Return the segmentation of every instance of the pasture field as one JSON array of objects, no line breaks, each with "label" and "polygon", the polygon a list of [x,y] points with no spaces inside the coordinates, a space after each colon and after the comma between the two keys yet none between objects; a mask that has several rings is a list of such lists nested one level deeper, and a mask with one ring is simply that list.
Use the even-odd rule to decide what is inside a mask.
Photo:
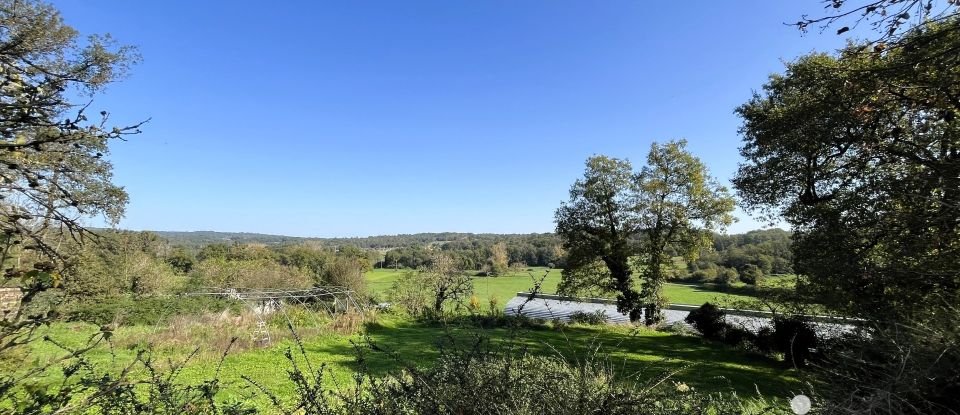
[{"label": "pasture field", "polygon": [[[521,271],[514,271],[506,275],[494,277],[474,277],[474,293],[484,305],[489,298],[496,297],[502,305],[513,298],[517,292],[528,291],[532,289],[535,281],[546,276],[541,287],[541,292],[548,294],[556,293],[556,288],[560,280],[562,270],[537,267]],[[729,304],[733,302],[752,300],[753,298],[746,295],[720,292],[698,284],[683,284],[667,283],[664,287],[664,293],[670,303],[698,305],[708,302],[719,304]],[[378,299],[386,301],[387,293],[394,281],[410,270],[375,269],[367,273],[368,288]]]}]

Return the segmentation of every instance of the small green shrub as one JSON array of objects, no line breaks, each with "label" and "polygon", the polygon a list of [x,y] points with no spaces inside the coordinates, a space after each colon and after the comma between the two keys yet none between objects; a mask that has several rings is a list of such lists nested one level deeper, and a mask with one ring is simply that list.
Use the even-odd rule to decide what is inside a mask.
[{"label": "small green shrub", "polygon": [[717,279],[717,273],[715,268],[711,268],[709,269],[699,269],[693,272],[690,277],[690,280],[696,282],[709,282],[713,281]]},{"label": "small green shrub", "polygon": [[740,280],[747,284],[754,285],[758,285],[762,283],[764,276],[762,269],[753,264],[746,264],[740,271],[739,276]]},{"label": "small green shrub", "polygon": [[717,282],[723,285],[727,285],[731,284],[735,282],[740,278],[739,274],[737,270],[733,268],[725,268],[718,272],[717,278]]},{"label": "small green shrub", "polygon": [[723,335],[723,342],[729,345],[736,346],[750,346],[756,341],[757,337],[754,333],[742,327],[734,326],[728,324],[724,330]]},{"label": "small green shrub", "polygon": [[773,343],[777,351],[783,352],[787,363],[794,367],[802,367],[806,366],[808,361],[813,357],[819,342],[819,340],[815,330],[810,323],[799,317],[776,317],[773,321]]},{"label": "small green shrub", "polygon": [[684,320],[691,325],[706,338],[711,339],[722,339],[727,326],[725,319],[725,313],[713,304],[707,302],[697,309],[690,312]]},{"label": "small green shrub", "polygon": [[756,350],[761,353],[772,353],[775,349],[774,333],[772,328],[765,326],[759,329],[752,344]]},{"label": "small green shrub", "polygon": [[608,321],[608,317],[604,311],[600,310],[593,312],[589,312],[577,311],[571,314],[568,321],[573,324],[580,324],[597,325],[606,324]]}]

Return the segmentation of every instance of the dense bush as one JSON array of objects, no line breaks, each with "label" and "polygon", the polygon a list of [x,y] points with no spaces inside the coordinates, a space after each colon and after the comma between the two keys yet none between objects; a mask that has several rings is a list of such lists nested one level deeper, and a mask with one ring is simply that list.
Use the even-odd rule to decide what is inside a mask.
[{"label": "dense bush", "polygon": [[156,325],[173,316],[182,315],[197,315],[207,312],[215,312],[227,309],[238,313],[242,308],[241,304],[230,300],[201,296],[182,297],[177,295],[168,297],[149,297],[136,299],[128,297],[108,297],[66,305],[63,314],[63,318],[68,321],[79,321],[102,325],[109,324],[116,322],[123,325]]},{"label": "dense bush", "polygon": [[757,341],[757,335],[745,328],[727,324],[724,330],[722,339],[724,343],[734,346],[751,346]]},{"label": "dense bush", "polygon": [[267,259],[237,259],[209,258],[194,266],[192,271],[191,280],[196,284],[209,287],[236,288],[305,288],[311,285],[311,278],[302,270],[294,267],[286,266]]},{"label": "dense bush", "polygon": [[594,312],[589,312],[577,311],[572,313],[569,317],[569,322],[575,324],[582,324],[597,325],[604,324],[608,321],[608,317],[602,309]]},{"label": "dense bush", "polygon": [[363,262],[352,258],[338,256],[332,259],[325,267],[321,275],[321,279],[315,283],[326,285],[330,285],[347,288],[353,291],[358,297],[362,297],[367,294],[366,281],[364,274]]},{"label": "dense bush", "polygon": [[725,313],[711,303],[705,303],[699,308],[690,312],[685,319],[687,323],[692,325],[703,337],[735,346],[745,347],[764,353],[778,352],[784,354],[785,363],[793,367],[805,367],[810,360],[818,355],[818,348],[822,342],[812,324],[800,316],[774,316],[772,327],[763,327],[755,333],[745,328],[728,323],[725,319]]},{"label": "dense bush", "polygon": [[739,273],[739,277],[742,282],[753,285],[758,285],[762,280],[765,275],[761,268],[753,264],[745,264]]},{"label": "dense bush", "polygon": [[[471,306],[464,302],[473,296],[473,281],[468,274],[463,271],[455,258],[445,253],[436,253],[431,258],[431,265],[415,271],[406,272],[394,282],[389,293],[391,301],[397,304],[410,315],[419,318],[431,319],[444,317],[450,309],[459,309],[463,307],[470,311]],[[473,307],[475,313],[479,309],[479,299]]]},{"label": "dense bush", "polygon": [[757,352],[764,353],[772,353],[775,349],[774,332],[772,328],[767,326],[764,326],[759,329],[756,334],[752,345]]},{"label": "dense bush", "polygon": [[712,268],[700,269],[696,270],[691,274],[690,279],[695,282],[708,282],[713,281],[717,279],[717,267],[710,267]]},{"label": "dense bush", "polygon": [[777,351],[784,353],[785,361],[793,367],[804,367],[813,356],[819,343],[818,337],[814,327],[809,322],[798,316],[783,317],[779,316],[773,319],[773,345]]},{"label": "dense bush", "polygon": [[708,302],[704,304],[696,310],[691,311],[684,321],[691,325],[706,338],[713,339],[722,339],[727,326],[725,319],[725,313],[714,305]]},{"label": "dense bush", "polygon": [[740,278],[739,274],[737,270],[732,268],[723,268],[718,272],[717,281],[718,283],[727,285],[736,282]]}]

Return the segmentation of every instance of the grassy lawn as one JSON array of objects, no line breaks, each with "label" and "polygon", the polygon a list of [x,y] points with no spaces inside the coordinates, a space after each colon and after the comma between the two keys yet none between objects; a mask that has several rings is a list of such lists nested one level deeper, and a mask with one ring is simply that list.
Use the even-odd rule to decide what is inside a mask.
[{"label": "grassy lawn", "polygon": [[[560,280],[560,269],[532,268],[532,271],[522,271],[496,277],[474,277],[474,293],[483,303],[492,296],[497,298],[502,304],[514,297],[517,292],[528,291],[533,288],[535,281],[547,275],[541,287],[542,293],[556,293],[556,287]],[[669,283],[664,285],[664,293],[669,302],[697,305],[709,302],[724,304],[734,301],[749,300],[753,298],[745,295],[723,293],[698,284],[677,284]],[[385,301],[387,292],[395,280],[409,270],[374,269],[366,274],[371,292]]]},{"label": "grassy lawn", "polygon": [[[178,378],[181,382],[194,384],[211,378],[216,372],[220,357],[231,335],[246,339],[225,357],[219,376],[223,388],[220,397],[225,401],[248,401],[262,409],[270,409],[269,398],[240,376],[245,375],[284,400],[291,400],[295,393],[287,371],[292,366],[284,355],[288,349],[299,350],[284,328],[286,319],[292,319],[302,337],[307,359],[316,367],[323,365],[328,372],[323,381],[332,386],[349,387],[360,366],[356,361],[357,345],[369,339],[381,348],[395,352],[391,355],[368,351],[364,357],[364,366],[370,374],[381,375],[409,364],[420,366],[430,364],[438,354],[437,343],[442,339],[462,343],[469,342],[479,334],[489,339],[491,348],[498,351],[524,349],[536,354],[559,354],[570,360],[586,359],[597,352],[613,366],[624,379],[649,380],[677,371],[671,380],[684,382],[703,391],[735,391],[742,397],[752,397],[758,391],[768,398],[787,398],[801,386],[792,373],[773,360],[695,337],[631,327],[577,326],[556,327],[552,325],[517,332],[504,329],[480,329],[459,325],[442,326],[416,322],[393,314],[380,315],[376,322],[345,329],[333,329],[329,318],[302,310],[295,312],[274,314],[269,323],[276,335],[272,344],[264,348],[253,346],[249,338],[250,326],[232,322],[231,317],[211,317],[199,324],[206,329],[185,329],[184,323],[159,326],[130,326],[117,328],[111,345],[102,345],[85,356],[98,367],[106,367],[118,371],[133,360],[139,347],[151,345],[153,362],[162,368],[186,359],[196,346],[201,352],[186,363]],[[531,290],[535,280],[546,275],[541,291],[553,294],[560,279],[560,269],[535,268],[503,276],[474,278],[475,294],[483,301],[495,296],[503,305],[518,292]],[[66,352],[49,343],[38,340],[22,355],[0,357],[0,371],[13,372],[43,364]],[[720,303],[749,297],[724,294],[698,285],[667,284],[664,291],[672,303],[699,304],[708,301]],[[80,323],[55,323],[41,333],[69,347],[79,347],[100,330],[96,325]],[[367,274],[371,292],[383,299],[394,281],[406,271],[375,270]],[[50,385],[61,379],[62,373],[55,367],[33,381],[40,385]],[[147,374],[141,370],[133,372],[133,377],[143,377]],[[297,356],[298,362],[304,368],[303,357]]]},{"label": "grassy lawn", "polygon": [[[378,346],[395,352],[395,358],[379,352],[367,354],[364,361],[369,371],[377,375],[399,368],[406,361],[422,367],[438,355],[436,344],[444,338],[463,343],[471,341],[479,332],[488,337],[495,350],[523,348],[537,354],[559,353],[569,359],[584,359],[596,350],[625,378],[644,380],[657,378],[668,372],[680,371],[671,379],[684,382],[703,391],[735,391],[745,397],[755,396],[757,389],[766,397],[788,397],[801,387],[788,370],[783,370],[777,362],[690,336],[622,327],[592,327],[586,326],[550,327],[514,332],[503,329],[477,329],[423,324],[394,316],[381,316],[378,322],[366,325],[363,330]],[[225,400],[248,400],[262,408],[269,408],[268,397],[257,393],[240,375],[249,376],[283,399],[290,399],[294,392],[286,374],[290,364],[284,356],[285,349],[297,347],[291,340],[281,340],[266,348],[253,348],[232,353],[225,358],[220,378],[224,387],[221,397]],[[361,336],[323,332],[305,337],[304,344],[307,356],[315,368],[324,363],[329,370],[327,384],[349,386],[351,377],[358,369],[353,342],[361,343]],[[213,377],[221,353],[198,340],[196,344],[205,349],[185,366],[180,378],[184,382],[197,382]],[[96,326],[79,323],[58,323],[51,326],[45,334],[68,345],[78,346],[98,330]],[[87,356],[98,365],[119,368],[134,357],[135,347],[98,347]],[[39,342],[31,346],[26,361],[36,366],[63,352],[50,344]],[[192,345],[177,348],[163,347],[153,353],[157,362],[183,360],[192,349]],[[116,344],[123,344],[126,338],[150,339],[151,327],[121,327],[115,334]],[[52,370],[37,383],[55,382],[61,375],[59,371]]]}]

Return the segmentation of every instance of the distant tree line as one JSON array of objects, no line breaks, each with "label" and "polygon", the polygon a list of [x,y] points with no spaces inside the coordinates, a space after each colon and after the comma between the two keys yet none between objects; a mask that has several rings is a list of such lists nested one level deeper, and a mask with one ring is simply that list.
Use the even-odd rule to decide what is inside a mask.
[{"label": "distant tree line", "polygon": [[269,245],[286,245],[309,244],[329,247],[348,246],[353,246],[364,249],[373,249],[382,250],[407,247],[442,244],[447,242],[480,240],[492,243],[502,240],[523,239],[539,234],[484,234],[451,232],[383,235],[363,237],[339,238],[316,238],[239,232],[192,231],[188,232],[168,231],[151,231],[167,240],[172,244],[195,250],[207,245],[221,243],[228,244],[239,243],[243,244],[254,243]]},{"label": "distant tree line", "polygon": [[[769,229],[729,235],[711,234],[712,242],[699,251],[695,259],[684,259],[674,247],[668,247],[667,254],[674,258],[674,266],[669,270],[671,279],[684,279],[701,282],[731,283],[741,281],[752,284],[767,276],[793,273],[791,243],[791,232],[779,229]],[[507,250],[507,267],[543,267],[564,268],[566,264],[566,255],[557,236],[553,234],[535,234],[524,236],[510,235],[499,241],[492,239],[467,239],[436,244],[408,246],[389,250],[373,266],[382,268],[415,269],[431,265],[436,252],[441,251],[455,258],[463,269],[484,272],[494,271],[494,247],[500,242]]]},{"label": "distant tree line", "polygon": [[533,234],[529,235],[502,235],[499,239],[489,235],[480,235],[476,238],[464,238],[458,240],[428,245],[415,245],[392,249],[386,252],[380,266],[386,268],[409,268],[414,269],[430,265],[436,251],[441,251],[455,259],[463,269],[488,272],[495,274],[502,273],[510,266],[519,267],[533,266],[548,267],[563,267],[565,258],[559,239],[554,234]]},{"label": "distant tree line", "polygon": [[791,249],[791,233],[780,229],[750,231],[744,234],[724,235],[714,234],[712,247],[702,250],[696,259],[684,261],[685,267],[681,267],[676,270],[676,277],[705,282],[731,283],[738,280],[750,284],[756,284],[763,278],[771,275],[790,274],[794,272],[792,264],[793,256]]}]

